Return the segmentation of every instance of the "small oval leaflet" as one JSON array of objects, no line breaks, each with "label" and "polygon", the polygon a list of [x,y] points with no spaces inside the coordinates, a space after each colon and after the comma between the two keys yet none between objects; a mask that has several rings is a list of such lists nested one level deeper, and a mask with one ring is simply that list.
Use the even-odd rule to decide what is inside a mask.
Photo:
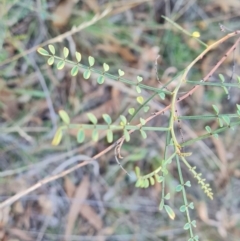
[{"label": "small oval leaflet", "polygon": [[120,114],[120,118],[123,124],[126,125],[127,124],[127,120],[125,116],[121,115]]},{"label": "small oval leaflet", "polygon": [[98,135],[99,137],[98,132],[95,128],[92,133],[92,140],[96,142],[98,141]]},{"label": "small oval leaflet", "polygon": [[125,128],[124,130],[124,135],[126,142],[129,142],[130,140],[130,136],[127,130]]},{"label": "small oval leaflet", "polygon": [[140,122],[142,126],[146,124],[146,121],[142,118],[140,118]]},{"label": "small oval leaflet", "polygon": [[184,230],[188,230],[190,228],[190,224],[188,223],[187,222],[184,226]]},{"label": "small oval leaflet", "polygon": [[228,125],[230,125],[230,119],[228,115],[223,115],[222,118],[226,123]]},{"label": "small oval leaflet", "polygon": [[79,70],[77,65],[75,66],[71,69],[71,74],[72,76],[76,76],[77,75]]},{"label": "small oval leaflet", "polygon": [[147,136],[146,132],[141,129],[140,128],[140,132],[143,139],[146,139],[147,137]]},{"label": "small oval leaflet", "polygon": [[83,129],[79,129],[78,133],[77,134],[77,139],[78,143],[83,143],[85,139],[85,134]]},{"label": "small oval leaflet", "polygon": [[186,210],[186,206],[184,205],[182,205],[179,210],[182,212],[185,212]]},{"label": "small oval leaflet", "polygon": [[194,209],[194,205],[192,201],[188,206],[190,207],[188,208]]},{"label": "small oval leaflet", "polygon": [[82,61],[81,60],[81,54],[78,52],[76,52],[75,55],[78,62]]},{"label": "small oval leaflet", "polygon": [[88,69],[84,71],[83,75],[84,79],[89,79],[90,75],[91,75],[91,71]]},{"label": "small oval leaflet", "polygon": [[102,75],[98,76],[97,80],[98,84],[103,84],[104,82],[104,77],[105,76]]},{"label": "small oval leaflet", "polygon": [[112,121],[111,117],[107,114],[104,114],[102,115],[105,122],[109,125],[113,122]]},{"label": "small oval leaflet", "polygon": [[107,139],[108,143],[112,143],[113,139],[113,134],[112,130],[108,129],[107,132]]},{"label": "small oval leaflet", "polygon": [[94,66],[95,60],[92,56],[89,56],[88,59],[89,64],[92,68],[93,64]]},{"label": "small oval leaflet", "polygon": [[223,127],[223,120],[220,118],[218,118],[219,126],[222,127]]},{"label": "small oval leaflet", "polygon": [[155,184],[155,179],[152,177],[150,177],[150,184],[153,185]]},{"label": "small oval leaflet", "polygon": [[162,176],[157,176],[157,182],[161,183],[164,179],[164,177]]},{"label": "small oval leaflet", "polygon": [[144,102],[144,98],[142,96],[138,96],[137,98],[137,102],[142,105]]},{"label": "small oval leaflet", "polygon": [[52,65],[54,62],[54,57],[52,56],[48,59],[47,63],[48,61],[48,65]]},{"label": "small oval leaflet", "polygon": [[37,52],[42,55],[45,56],[49,56],[49,52],[46,50],[40,47],[40,48],[37,49]]},{"label": "small oval leaflet", "polygon": [[159,210],[162,210],[164,205],[164,199],[162,199],[159,206]]},{"label": "small oval leaflet", "polygon": [[52,141],[52,145],[55,146],[59,145],[60,141],[61,143],[62,135],[62,130],[60,127],[55,134],[55,135]]},{"label": "small oval leaflet", "polygon": [[136,176],[139,177],[140,175],[140,169],[137,165],[135,168],[135,170]]},{"label": "small oval leaflet", "polygon": [[141,89],[137,84],[136,89],[137,93],[139,93],[140,95],[141,91]]},{"label": "small oval leaflet", "polygon": [[149,186],[149,180],[148,179],[144,179],[144,188],[148,188]]},{"label": "small oval leaflet", "polygon": [[198,38],[200,37],[200,33],[198,31],[194,31],[192,34],[193,37]]},{"label": "small oval leaflet", "polygon": [[170,193],[168,193],[164,198],[167,200],[171,199],[170,198]]},{"label": "small oval leaflet", "polygon": [[170,218],[173,220],[175,219],[175,214],[171,207],[167,205],[164,205],[164,207]]},{"label": "small oval leaflet", "polygon": [[109,65],[105,63],[104,62],[103,67],[103,68],[106,73],[109,69]]},{"label": "small oval leaflet", "polygon": [[124,70],[123,72],[120,68],[118,71],[120,77],[124,75]]},{"label": "small oval leaflet", "polygon": [[68,114],[63,110],[59,110],[59,114],[64,123],[68,125],[70,124],[70,119]]},{"label": "small oval leaflet", "polygon": [[91,113],[87,113],[87,115],[90,121],[95,125],[97,124],[97,118],[95,117],[96,116]]},{"label": "small oval leaflet", "polygon": [[48,47],[50,51],[54,56],[55,54],[55,49],[53,45],[48,45]]},{"label": "small oval leaflet", "polygon": [[225,77],[221,74],[219,74],[219,77],[223,84],[224,81],[225,83]]},{"label": "small oval leaflet", "polygon": [[142,187],[143,183],[143,179],[138,179],[135,185],[135,187]]},{"label": "small oval leaflet", "polygon": [[182,185],[177,185],[175,189],[176,192],[180,192],[182,189]]},{"label": "small oval leaflet", "polygon": [[137,79],[139,83],[142,82],[143,78],[141,76],[137,76]]},{"label": "small oval leaflet", "polygon": [[59,61],[57,65],[57,69],[61,70],[62,69],[64,68],[65,62],[66,61],[62,60],[60,61]]},{"label": "small oval leaflet", "polygon": [[196,220],[194,220],[191,222],[192,226],[196,227]]},{"label": "small oval leaflet", "polygon": [[212,105],[213,108],[217,115],[218,115],[219,111],[218,107],[216,105]]},{"label": "small oval leaflet", "polygon": [[188,180],[184,185],[188,187],[191,187],[191,182]]},{"label": "small oval leaflet", "polygon": [[64,58],[67,58],[69,54],[69,49],[65,47],[64,46],[63,52]]},{"label": "small oval leaflet", "polygon": [[165,98],[165,93],[164,92],[160,92],[159,95],[162,100],[166,99]]},{"label": "small oval leaflet", "polygon": [[206,126],[205,128],[208,133],[211,133],[212,131],[210,126]]},{"label": "small oval leaflet", "polygon": [[148,112],[150,108],[149,105],[145,105],[144,108],[144,112]]},{"label": "small oval leaflet", "polygon": [[129,108],[131,109],[128,109],[129,114],[132,115],[135,113],[135,109],[133,108]]}]

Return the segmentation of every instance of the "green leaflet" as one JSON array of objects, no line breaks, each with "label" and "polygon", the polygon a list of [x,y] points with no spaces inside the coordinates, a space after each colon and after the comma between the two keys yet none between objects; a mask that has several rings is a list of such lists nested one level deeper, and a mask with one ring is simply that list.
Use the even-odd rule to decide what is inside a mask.
[{"label": "green leaflet", "polygon": [[70,119],[68,115],[64,110],[60,110],[59,113],[60,116],[64,123],[68,125],[69,123],[70,125]]}]

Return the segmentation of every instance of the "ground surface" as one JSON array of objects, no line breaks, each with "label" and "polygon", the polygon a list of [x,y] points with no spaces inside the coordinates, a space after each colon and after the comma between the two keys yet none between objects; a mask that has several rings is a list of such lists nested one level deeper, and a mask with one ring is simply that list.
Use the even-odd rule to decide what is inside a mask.
[{"label": "ground surface", "polygon": [[[69,48],[71,58],[78,50],[82,55],[83,63],[87,63],[87,59],[91,54],[95,59],[95,66],[100,68],[104,62],[109,64],[112,74],[119,69],[124,70],[126,78],[135,81],[138,75],[143,76],[145,84],[159,88],[190,63],[203,49],[199,43],[162,19],[160,15],[166,15],[191,33],[197,31],[201,33],[201,39],[208,44],[223,36],[229,31],[240,29],[239,20],[240,5],[238,0],[219,1],[215,0],[198,1],[194,0],[162,1],[140,0],[118,1],[91,0],[87,1],[25,0],[0,0],[1,21],[0,26],[0,124],[0,197],[3,201],[28,188],[43,179],[73,166],[102,151],[109,146],[104,136],[97,144],[91,141],[91,133],[86,133],[86,140],[83,145],[76,142],[76,132],[66,133],[60,145],[54,148],[51,143],[56,128],[61,122],[58,116],[58,110],[63,109],[68,113],[73,123],[89,123],[85,113],[93,112],[100,122],[103,113],[108,113],[115,121],[120,114],[127,115],[129,107],[138,107],[136,99],[138,94],[134,88],[109,79],[102,85],[97,84],[97,75],[92,75],[89,80],[84,80],[81,71],[75,78],[70,75],[70,65],[60,71],[54,66],[48,66],[45,58],[37,53],[38,46],[44,42],[45,49],[50,42],[59,54],[65,46]],[[172,162],[166,186],[173,196],[169,202],[176,214],[175,221],[170,220],[167,214],[158,210],[162,188],[159,183],[147,189],[135,189],[135,179],[130,177],[116,164],[113,150],[88,165],[80,168],[23,196],[11,205],[1,209],[0,218],[0,240],[18,241],[77,240],[85,241],[162,240],[187,240],[187,234],[182,227],[186,221],[179,209],[183,202],[181,194],[173,192],[179,180],[176,165]],[[183,177],[191,181],[192,185],[188,190],[188,198],[196,204],[192,215],[197,221],[196,232],[203,241],[240,240],[240,194],[239,128],[221,133],[218,140],[211,138],[196,143],[187,149],[194,154],[188,159],[203,175],[212,186],[214,194],[214,201],[209,200],[187,169],[183,167]],[[158,167],[163,156],[165,136],[159,133],[149,132],[147,139],[143,141],[138,134],[133,134],[130,142],[124,143],[121,153],[123,157],[121,164],[132,177],[136,164],[145,174]],[[240,104],[239,89],[231,88],[229,101],[222,90],[207,87],[202,88],[178,106],[178,115],[198,115],[209,114],[212,110],[212,104],[217,105],[222,113],[234,113],[236,104]],[[218,48],[213,50],[192,69],[189,78],[193,80],[201,80],[211,68],[235,41],[231,39]],[[184,141],[204,133],[206,123],[213,129],[217,126],[215,121],[182,120],[180,124],[183,132],[177,138]],[[220,72],[227,80],[236,81],[239,70],[239,50],[237,49],[216,72],[212,79],[216,80]],[[140,117],[147,118],[149,114],[162,108],[170,103],[170,98],[163,99],[154,98],[147,113],[142,112]],[[153,120],[150,124],[154,126],[162,126],[166,124],[167,114]],[[180,90],[181,95],[191,88],[187,85]],[[159,82],[156,76],[156,59],[158,68]],[[146,98],[150,94],[146,91],[142,93]],[[172,82],[170,88],[174,88],[177,82]],[[122,136],[120,132],[115,134],[115,138]],[[76,32],[72,26],[80,27]],[[101,16],[105,10],[106,16]],[[225,26],[220,28],[219,23]]]}]

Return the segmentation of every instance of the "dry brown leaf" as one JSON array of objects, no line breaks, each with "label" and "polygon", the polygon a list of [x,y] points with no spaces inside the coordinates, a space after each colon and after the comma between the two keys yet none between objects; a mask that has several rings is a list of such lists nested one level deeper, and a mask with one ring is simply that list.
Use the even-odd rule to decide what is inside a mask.
[{"label": "dry brown leaf", "polygon": [[123,46],[114,39],[112,37],[111,40],[109,44],[107,45],[100,44],[96,46],[96,49],[101,50],[107,52],[116,53],[120,55],[124,60],[131,63],[132,62],[136,62],[137,60],[136,56],[133,55],[131,51],[127,46]]},{"label": "dry brown leaf", "polygon": [[10,229],[9,232],[10,234],[15,236],[21,240],[28,241],[33,241],[34,239],[32,237],[31,238],[27,232],[19,229]]},{"label": "dry brown leaf", "polygon": [[74,184],[70,179],[70,178],[66,176],[64,179],[64,188],[68,197],[71,198],[72,198],[75,192],[76,188]]},{"label": "dry brown leaf", "polygon": [[89,8],[95,12],[95,13],[99,13],[99,8],[98,1],[96,0],[85,0],[85,2],[84,0],[85,4],[87,4]]},{"label": "dry brown leaf", "polygon": [[52,216],[53,212],[53,204],[51,200],[52,199],[50,199],[46,196],[45,195],[41,195],[38,199],[39,205],[41,206],[42,210],[42,214],[48,216]]},{"label": "dry brown leaf", "polygon": [[[197,92],[196,90],[192,95],[193,100],[194,98],[194,108],[197,106],[201,106],[201,104],[202,102],[205,89],[204,86],[198,86]],[[197,109],[198,108],[194,109],[197,110]]]},{"label": "dry brown leaf", "polygon": [[82,205],[80,212],[81,216],[83,216],[97,231],[101,230],[103,223],[102,225],[102,221],[98,215],[92,207],[84,204],[85,205]]},{"label": "dry brown leaf", "polygon": [[18,214],[23,214],[24,213],[24,209],[22,203],[19,201],[17,201],[13,206],[13,213]]},{"label": "dry brown leaf", "polygon": [[57,7],[53,13],[54,17],[53,22],[52,20],[52,25],[57,28],[61,28],[65,26],[67,24],[70,17],[72,13],[73,8],[77,1],[75,0],[62,0]]},{"label": "dry brown leaf", "polygon": [[209,225],[216,227],[220,226],[219,225],[219,222],[215,221],[216,220],[209,219],[209,217],[206,203],[202,201],[198,203],[197,208],[198,214],[202,221]]},{"label": "dry brown leaf", "polygon": [[[112,106],[119,106],[119,103],[121,103],[121,94],[120,90],[116,88],[112,88],[111,92]],[[114,109],[113,110],[114,112]]]},{"label": "dry brown leaf", "polygon": [[212,136],[212,141],[216,149],[217,153],[218,156],[221,161],[222,165],[221,166],[221,172],[223,173],[220,173],[226,177],[228,169],[228,161],[227,161],[225,145],[223,143],[221,139],[217,139],[213,137]]},{"label": "dry brown leaf", "polygon": [[207,207],[205,202],[199,202],[199,205],[198,203],[197,209],[199,216],[203,222],[208,223],[208,219],[209,220]]},{"label": "dry brown leaf", "polygon": [[224,1],[214,0],[214,4],[213,5],[220,7],[223,12],[228,13],[231,11],[231,8],[236,9],[234,10],[240,9],[240,7],[239,0],[229,0],[225,1],[227,0]]},{"label": "dry brown leaf", "polygon": [[0,233],[0,239],[1,241],[5,241],[6,240],[5,237],[6,239],[6,234],[5,230],[2,230],[1,228]]},{"label": "dry brown leaf", "polygon": [[78,187],[77,187],[72,204],[70,208],[67,220],[67,224],[65,232],[65,237],[66,237],[72,234],[72,231],[74,227],[74,225],[76,221],[80,211],[82,207],[82,202],[88,197],[89,191],[89,185],[90,185],[88,176],[85,176],[82,180]]},{"label": "dry brown leaf", "polygon": [[1,227],[5,226],[8,222],[9,218],[10,208],[8,205],[7,207],[0,209],[0,227]]},{"label": "dry brown leaf", "polygon": [[195,50],[195,51],[200,49],[201,48],[200,43],[196,41],[197,40],[193,38],[189,38],[189,37],[185,39],[186,42],[190,49]]},{"label": "dry brown leaf", "polygon": [[239,169],[235,169],[233,172],[233,174],[236,178],[240,178],[240,170]]},{"label": "dry brown leaf", "polygon": [[18,113],[19,112],[18,107],[18,102],[16,97],[14,93],[4,85],[6,84],[1,82],[3,81],[0,78],[0,102],[3,103],[3,108],[4,110],[2,114],[2,117],[8,120],[10,119],[14,119]]}]

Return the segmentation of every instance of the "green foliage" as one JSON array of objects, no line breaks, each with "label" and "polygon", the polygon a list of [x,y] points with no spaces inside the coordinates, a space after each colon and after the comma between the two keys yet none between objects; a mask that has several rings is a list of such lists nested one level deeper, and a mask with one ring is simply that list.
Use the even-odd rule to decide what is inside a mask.
[{"label": "green foliage", "polygon": [[[177,116],[176,104],[179,100],[177,95],[183,83],[194,84],[196,86],[201,85],[205,85],[222,88],[225,93],[229,94],[229,87],[235,87],[239,88],[240,78],[238,76],[238,83],[225,83],[225,78],[221,73],[219,76],[220,83],[205,82],[207,80],[193,81],[187,80],[187,75],[190,70],[197,60],[203,58],[200,55],[186,68],[178,76],[178,83],[173,91],[168,91],[167,86],[176,78],[174,78],[160,88],[157,88],[143,84],[143,77],[137,76],[134,82],[124,78],[125,72],[119,68],[116,74],[109,74],[110,66],[104,62],[101,70],[94,68],[95,60],[92,56],[88,56],[88,66],[80,63],[82,58],[81,54],[77,51],[75,55],[77,62],[74,62],[68,59],[69,53],[68,48],[64,47],[63,52],[63,58],[55,55],[56,51],[53,45],[48,45],[49,52],[41,47],[37,52],[44,56],[48,57],[47,64],[54,65],[56,61],[56,67],[60,70],[64,68],[66,63],[72,65],[71,72],[71,76],[75,76],[82,70],[83,78],[87,80],[91,78],[91,72],[98,75],[96,80],[99,85],[104,84],[106,77],[126,84],[134,87],[138,94],[142,93],[143,88],[153,93],[146,101],[143,96],[139,95],[136,99],[139,108],[130,107],[128,111],[130,119],[123,115],[119,115],[120,123],[116,125],[110,116],[106,113],[102,115],[102,120],[97,119],[91,112],[87,114],[90,124],[71,124],[70,116],[63,110],[59,110],[59,115],[64,124],[57,130],[52,142],[53,145],[59,145],[62,139],[64,129],[77,129],[77,134],[76,138],[78,143],[83,143],[85,140],[85,130],[91,130],[91,136],[93,141],[97,142],[99,139],[99,131],[105,131],[107,142],[112,143],[114,139],[114,131],[118,130],[122,132],[122,143],[117,143],[117,147],[121,147],[123,141],[130,142],[130,134],[138,129],[139,136],[144,139],[148,138],[147,131],[159,131],[166,134],[166,141],[163,155],[161,163],[154,171],[143,176],[139,167],[135,167],[136,181],[135,186],[138,188],[148,188],[159,182],[162,186],[162,194],[159,209],[165,211],[172,220],[176,215],[173,208],[170,207],[168,203],[171,197],[172,193],[165,193],[165,187],[166,177],[169,173],[169,166],[174,159],[177,165],[179,177],[179,183],[175,188],[175,192],[181,192],[183,197],[183,205],[178,209],[187,216],[187,221],[182,229],[189,231],[190,239],[187,241],[198,241],[198,236],[193,234],[193,230],[196,226],[196,221],[191,219],[190,214],[190,210],[194,209],[194,203],[188,203],[186,192],[192,183],[188,180],[184,181],[182,174],[182,168],[181,163],[185,165],[209,198],[213,200],[213,194],[212,190],[200,173],[195,172],[196,167],[192,167],[186,159],[193,154],[190,152],[183,152],[182,148],[190,145],[197,141],[213,136],[217,139],[219,133],[240,124],[239,118],[240,116],[240,105],[237,104],[236,113],[232,114],[221,114],[217,104],[212,104],[212,114],[208,115],[190,116]],[[131,121],[137,114],[141,114],[141,111],[148,112],[150,108],[148,104],[155,96],[159,96],[161,100],[165,100],[167,96],[171,98],[171,103],[168,107],[170,110],[169,123],[168,127],[158,127],[148,126],[148,122],[153,117],[145,118],[140,117],[137,125],[131,125]],[[213,129],[208,125],[204,126],[207,133],[179,144],[176,134],[175,122],[182,120],[200,119],[203,121],[212,119],[216,119],[219,124],[219,128]],[[189,36],[194,38],[200,43],[206,47],[205,53],[211,50],[212,46],[208,46],[200,40],[198,32],[189,33],[167,18],[165,19]],[[173,151],[169,154],[169,146]]]}]

